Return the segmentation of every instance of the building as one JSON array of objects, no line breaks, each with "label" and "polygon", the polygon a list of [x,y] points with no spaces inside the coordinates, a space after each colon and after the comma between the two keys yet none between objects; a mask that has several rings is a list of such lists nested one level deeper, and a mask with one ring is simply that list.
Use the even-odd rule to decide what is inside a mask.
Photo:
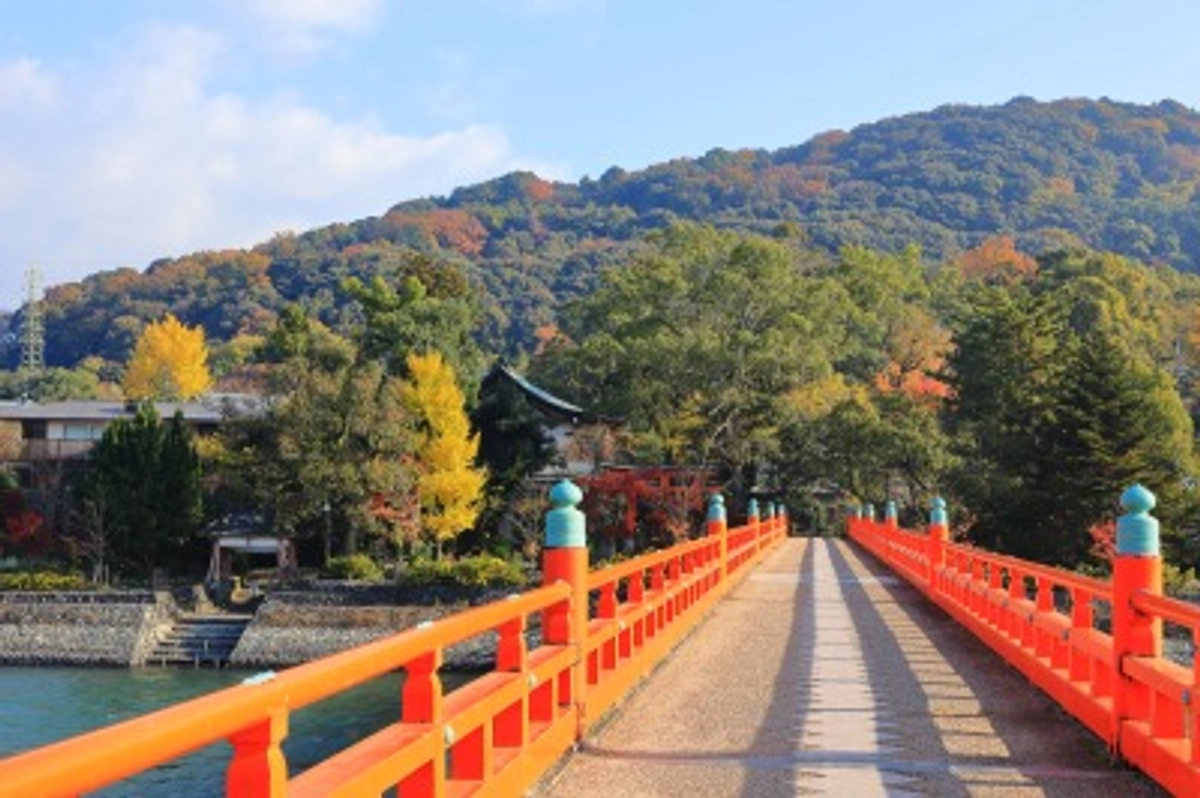
[{"label": "building", "polygon": [[[70,401],[43,403],[22,401],[18,402],[0,402],[0,463],[14,472],[23,488],[36,487],[35,473],[41,471],[61,472],[72,464],[83,462],[90,450],[115,420],[132,418],[136,413],[138,404],[119,401]],[[164,420],[181,413],[185,423],[198,435],[211,434],[231,415],[257,410],[257,399],[243,396],[220,395],[192,402],[155,402],[155,409]]]},{"label": "building", "polygon": [[622,420],[595,413],[558,397],[531,383],[502,362],[496,364],[481,382],[480,395],[485,395],[500,382],[506,382],[516,387],[530,406],[543,417],[547,437],[553,442],[557,454],[556,462],[534,477],[540,480],[581,477],[592,473],[613,456],[613,431],[622,424]]}]

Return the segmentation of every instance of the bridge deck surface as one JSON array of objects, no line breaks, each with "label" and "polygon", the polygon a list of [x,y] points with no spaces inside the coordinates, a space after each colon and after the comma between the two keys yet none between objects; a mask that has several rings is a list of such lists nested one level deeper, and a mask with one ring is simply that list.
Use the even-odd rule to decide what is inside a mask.
[{"label": "bridge deck surface", "polygon": [[916,591],[846,541],[789,539],[758,566],[615,714],[604,722],[537,794],[573,798],[592,796],[745,796],[835,795],[856,798],[884,795],[989,796],[1159,796],[1165,794],[1143,775],[1112,765],[1102,743]]}]

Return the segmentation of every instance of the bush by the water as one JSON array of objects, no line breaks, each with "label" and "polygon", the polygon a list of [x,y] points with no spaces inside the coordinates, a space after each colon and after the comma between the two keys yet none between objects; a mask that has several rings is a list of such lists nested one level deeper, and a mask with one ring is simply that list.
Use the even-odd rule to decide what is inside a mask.
[{"label": "bush by the water", "polygon": [[379,581],[383,579],[384,575],[383,569],[373,560],[364,553],[331,558],[323,572],[324,576],[334,579],[361,581]]},{"label": "bush by the water", "polygon": [[0,573],[0,590],[45,592],[93,589],[93,585],[80,574],[64,574],[51,571],[29,571],[27,572],[6,572]]},{"label": "bush by the water", "polygon": [[404,584],[417,585],[445,584],[472,587],[522,587],[529,581],[523,568],[519,563],[488,555],[481,555],[468,558],[435,560],[418,559],[411,562],[404,568],[401,580]]}]

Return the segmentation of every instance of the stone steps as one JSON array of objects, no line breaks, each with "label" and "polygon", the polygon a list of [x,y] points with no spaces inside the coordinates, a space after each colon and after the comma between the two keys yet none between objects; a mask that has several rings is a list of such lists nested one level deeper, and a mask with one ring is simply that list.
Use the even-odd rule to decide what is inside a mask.
[{"label": "stone steps", "polygon": [[176,666],[180,665],[221,667],[228,664],[233,651],[253,616],[222,613],[208,614],[185,614],[177,618],[174,623],[160,632],[153,648],[145,660],[147,665]]}]

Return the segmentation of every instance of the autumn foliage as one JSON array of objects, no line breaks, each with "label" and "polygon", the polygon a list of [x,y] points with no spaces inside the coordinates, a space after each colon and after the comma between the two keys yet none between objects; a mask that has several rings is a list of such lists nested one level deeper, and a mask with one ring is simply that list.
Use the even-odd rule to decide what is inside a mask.
[{"label": "autumn foliage", "polygon": [[1035,276],[1038,268],[1036,260],[1030,256],[1016,250],[1013,238],[1005,235],[989,236],[977,246],[963,253],[959,258],[957,263],[964,278],[971,280],[975,280],[1008,284],[1027,280]]},{"label": "autumn foliage", "polygon": [[191,399],[207,391],[213,383],[207,364],[207,350],[203,329],[187,327],[172,315],[168,313],[162,321],[149,324],[142,333],[128,362],[122,380],[122,388],[127,398],[133,400],[155,399],[168,400]]},{"label": "autumn foliage", "polygon": [[479,447],[479,437],[471,434],[469,420],[464,409],[464,396],[452,370],[437,352],[426,354],[410,354],[406,360],[410,376],[403,389],[405,404],[419,421],[420,432],[416,455],[417,489],[422,525],[426,533],[438,547],[474,525],[480,511],[486,472],[473,466]]}]

